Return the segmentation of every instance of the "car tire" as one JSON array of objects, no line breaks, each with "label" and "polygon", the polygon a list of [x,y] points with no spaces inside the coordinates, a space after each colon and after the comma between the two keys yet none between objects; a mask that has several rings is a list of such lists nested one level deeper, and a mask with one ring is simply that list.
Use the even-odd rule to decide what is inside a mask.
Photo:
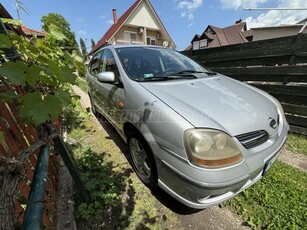
[{"label": "car tire", "polygon": [[98,117],[99,115],[99,113],[98,113],[95,105],[93,101],[91,96],[90,95],[89,93],[89,97],[91,106],[91,110],[95,117]]},{"label": "car tire", "polygon": [[151,150],[148,144],[141,134],[135,131],[131,131],[127,136],[127,140],[128,146],[129,156],[131,163],[132,166],[137,175],[143,183],[147,186],[151,188],[153,188],[157,187],[158,181],[157,170],[155,160]]}]

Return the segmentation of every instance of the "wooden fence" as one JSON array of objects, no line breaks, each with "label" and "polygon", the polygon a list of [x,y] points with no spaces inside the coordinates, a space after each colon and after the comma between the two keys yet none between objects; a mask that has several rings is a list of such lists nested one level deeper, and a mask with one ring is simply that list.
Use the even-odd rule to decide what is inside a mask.
[{"label": "wooden fence", "polygon": [[[0,130],[4,133],[5,139],[0,142],[0,159],[8,160],[9,159],[17,159],[19,154],[38,141],[38,136],[35,129],[32,126],[26,125],[19,120],[17,113],[17,106],[13,103],[0,103]],[[57,168],[58,160],[58,156],[51,154],[49,162],[49,170],[46,185],[46,189],[44,203],[43,220],[42,220],[44,228],[49,229],[55,229],[56,223],[56,208],[57,202],[58,180],[58,172]],[[22,224],[26,205],[35,168],[39,150],[31,155],[23,162],[23,166],[25,173],[24,177],[18,185],[19,193],[17,197],[16,208],[15,206],[18,224]],[[20,87],[15,88],[17,94],[25,94],[24,90]],[[5,91],[6,87],[0,84],[0,93]],[[1,184],[0,187],[5,185]]]},{"label": "wooden fence", "polygon": [[292,36],[233,45],[194,51],[185,51],[184,54],[190,57],[208,67],[212,70],[226,75],[241,81],[244,81],[269,93],[278,99],[283,104],[287,119],[291,127],[291,131],[307,135],[307,34],[299,34],[296,36]]}]

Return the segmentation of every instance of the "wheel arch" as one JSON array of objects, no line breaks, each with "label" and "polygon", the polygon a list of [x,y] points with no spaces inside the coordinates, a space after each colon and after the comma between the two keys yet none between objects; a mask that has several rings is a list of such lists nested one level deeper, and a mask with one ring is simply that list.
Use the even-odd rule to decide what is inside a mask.
[{"label": "wheel arch", "polygon": [[138,132],[147,142],[156,142],[154,137],[148,127],[146,125],[142,124],[139,129],[137,126],[130,122],[125,122],[123,126],[123,132],[126,138],[129,133],[129,132],[134,131]]}]

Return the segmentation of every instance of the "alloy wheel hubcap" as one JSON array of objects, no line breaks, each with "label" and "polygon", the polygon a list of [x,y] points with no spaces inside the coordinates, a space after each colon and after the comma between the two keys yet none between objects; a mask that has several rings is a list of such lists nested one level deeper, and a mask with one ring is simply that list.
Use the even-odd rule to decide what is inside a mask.
[{"label": "alloy wheel hubcap", "polygon": [[151,175],[151,170],[148,162],[148,158],[145,150],[141,143],[135,138],[131,138],[130,143],[130,151],[132,160],[137,170],[139,175],[144,179],[149,179]]}]

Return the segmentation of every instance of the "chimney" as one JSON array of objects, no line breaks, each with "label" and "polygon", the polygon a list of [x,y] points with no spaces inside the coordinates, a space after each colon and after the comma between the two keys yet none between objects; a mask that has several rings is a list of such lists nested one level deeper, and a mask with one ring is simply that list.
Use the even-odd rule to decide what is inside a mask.
[{"label": "chimney", "polygon": [[113,16],[114,24],[118,23],[117,22],[117,14],[116,9],[111,10],[113,11]]},{"label": "chimney", "polygon": [[240,19],[234,22],[236,23],[234,24],[238,24],[242,22],[242,19]]}]

